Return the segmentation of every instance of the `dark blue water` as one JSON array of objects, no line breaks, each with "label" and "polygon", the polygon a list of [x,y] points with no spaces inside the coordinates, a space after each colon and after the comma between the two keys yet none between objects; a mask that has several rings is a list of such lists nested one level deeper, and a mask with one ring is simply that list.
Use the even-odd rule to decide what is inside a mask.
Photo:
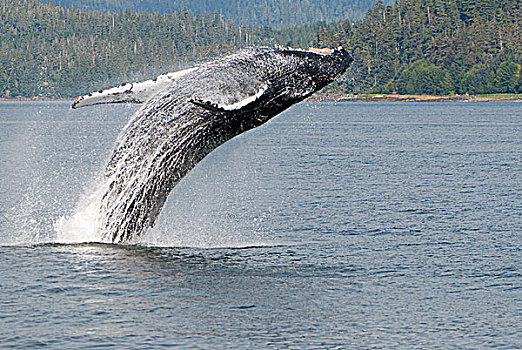
[{"label": "dark blue water", "polygon": [[82,207],[82,198],[91,191],[110,153],[114,138],[136,107],[110,106],[71,111],[67,103],[0,103],[0,348],[119,348],[132,349],[178,347],[194,349],[281,348],[333,348],[512,349],[522,347],[522,109],[519,104],[481,103],[431,103],[300,104],[261,128],[234,139],[210,155],[175,188],[155,227],[137,247],[93,243],[71,244],[82,239],[82,227],[60,236],[54,227]]}]

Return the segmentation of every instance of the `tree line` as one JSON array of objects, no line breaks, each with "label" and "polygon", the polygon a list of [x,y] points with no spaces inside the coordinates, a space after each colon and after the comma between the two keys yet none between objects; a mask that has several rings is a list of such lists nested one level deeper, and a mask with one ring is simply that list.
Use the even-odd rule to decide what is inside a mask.
[{"label": "tree line", "polygon": [[520,0],[400,0],[393,6],[385,6],[381,0],[367,14],[363,20],[353,23],[345,22],[318,26],[314,43],[319,46],[334,46],[340,44],[351,49],[355,58],[350,78],[339,88],[345,91],[359,93],[364,92],[414,94],[422,93],[440,95],[456,93],[463,94],[522,93],[522,12]]},{"label": "tree line", "polygon": [[0,0],[0,97],[24,96],[69,97],[129,81],[152,78],[163,72],[171,71],[251,45],[278,45],[298,47],[334,47],[341,45],[351,51],[355,60],[348,74],[338,83],[329,88],[348,93],[453,94],[522,93],[522,45],[520,0],[398,0],[394,6],[388,6],[380,0],[359,22],[343,19],[333,22],[310,23],[299,26],[274,30],[268,26],[252,27],[239,26],[226,19],[217,12],[193,13],[188,10],[166,14],[156,13],[138,13],[128,10],[116,13],[69,8],[41,3],[35,0]]}]

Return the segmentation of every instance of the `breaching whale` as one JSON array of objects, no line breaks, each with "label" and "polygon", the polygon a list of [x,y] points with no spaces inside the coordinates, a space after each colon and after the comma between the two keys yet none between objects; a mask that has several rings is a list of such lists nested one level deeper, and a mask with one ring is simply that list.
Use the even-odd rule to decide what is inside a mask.
[{"label": "breaching whale", "polygon": [[261,125],[294,104],[301,101],[342,75],[353,60],[345,49],[308,49],[258,48],[246,49],[235,54],[177,72],[164,74],[155,79],[137,83],[131,83],[79,97],[74,101],[73,108],[103,103],[131,102],[144,104],[132,117],[119,135],[105,172],[103,195],[99,199],[99,227],[103,240],[118,243],[131,241],[140,237],[149,227],[153,226],[170,191],[194,166],[213,150],[230,139],[246,131]]}]

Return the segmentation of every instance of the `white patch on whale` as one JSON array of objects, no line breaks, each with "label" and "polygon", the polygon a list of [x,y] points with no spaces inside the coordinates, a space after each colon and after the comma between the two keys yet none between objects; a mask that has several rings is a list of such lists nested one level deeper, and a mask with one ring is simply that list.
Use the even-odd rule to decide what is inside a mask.
[{"label": "white patch on whale", "polygon": [[254,95],[248,96],[236,102],[229,104],[218,103],[207,100],[203,100],[199,98],[191,100],[191,102],[202,107],[210,110],[226,112],[229,111],[239,110],[245,107],[259,99],[268,89],[268,85],[264,84]]}]

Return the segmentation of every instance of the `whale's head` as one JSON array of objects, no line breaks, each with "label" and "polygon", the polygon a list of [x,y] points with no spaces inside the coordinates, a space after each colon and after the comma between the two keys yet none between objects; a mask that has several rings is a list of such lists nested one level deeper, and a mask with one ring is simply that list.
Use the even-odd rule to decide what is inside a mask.
[{"label": "whale's head", "polygon": [[319,90],[340,77],[347,69],[353,60],[352,56],[342,47],[334,49],[323,49],[311,48],[307,50],[295,49],[281,49],[279,54],[287,57],[295,62],[295,76],[303,78],[298,80],[303,84],[309,84],[309,87],[315,91]]}]

